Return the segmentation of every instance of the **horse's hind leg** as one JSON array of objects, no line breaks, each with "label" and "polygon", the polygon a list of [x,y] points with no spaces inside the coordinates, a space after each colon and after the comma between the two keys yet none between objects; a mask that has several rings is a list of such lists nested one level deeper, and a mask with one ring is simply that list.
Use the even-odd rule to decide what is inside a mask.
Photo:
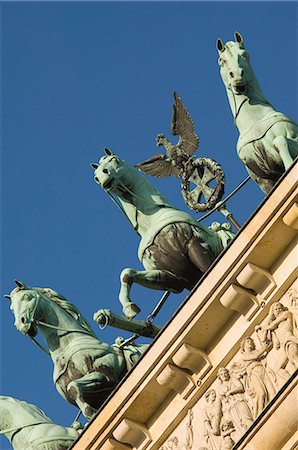
[{"label": "horse's hind leg", "polygon": [[205,273],[213,262],[213,260],[211,256],[209,251],[202,246],[198,238],[195,237],[190,240],[188,247],[188,255],[193,265],[203,273]]},{"label": "horse's hind leg", "polygon": [[170,272],[155,269],[151,270],[139,271],[129,268],[123,270],[120,276],[121,286],[119,296],[119,300],[123,307],[123,314],[129,319],[133,319],[141,309],[130,300],[130,293],[131,287],[133,283],[137,283],[145,287],[158,290],[168,290],[172,292],[181,292],[185,286],[183,282],[177,278],[175,278]]},{"label": "horse's hind leg", "polygon": [[275,180],[268,179],[259,177],[251,170],[246,166],[246,169],[248,173],[251,177],[258,185],[259,187],[265,195],[268,195],[276,182]]},{"label": "horse's hind leg", "polygon": [[96,393],[100,391],[100,385],[106,383],[106,378],[101,374],[97,372],[92,372],[79,379],[70,382],[67,388],[68,393],[71,398],[77,405],[82,412],[85,417],[89,420],[94,416],[97,410],[92,407],[85,399],[86,395],[93,394],[96,398]]},{"label": "horse's hind leg", "polygon": [[286,170],[288,170],[291,165],[292,165],[293,161],[298,154],[298,142],[292,139],[289,139],[283,136],[278,136],[273,140],[273,144],[275,148],[278,152]]}]

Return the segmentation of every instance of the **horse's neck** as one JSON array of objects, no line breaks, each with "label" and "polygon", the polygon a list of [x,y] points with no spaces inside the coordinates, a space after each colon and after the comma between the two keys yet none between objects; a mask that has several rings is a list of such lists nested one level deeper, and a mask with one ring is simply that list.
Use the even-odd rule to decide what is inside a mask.
[{"label": "horse's neck", "polygon": [[14,435],[10,441],[12,443],[15,450],[23,450],[25,449],[30,450],[32,447],[37,448],[36,443],[41,440],[46,442],[48,438],[51,441],[57,434],[57,439],[63,436],[66,438],[73,439],[77,437],[77,436],[74,432],[74,436],[70,433],[63,427],[55,424],[51,422],[46,422],[37,424],[38,420],[32,419],[33,425],[24,428]]},{"label": "horse's neck", "polygon": [[[31,413],[25,406],[25,408],[19,403],[15,403],[7,409],[1,406],[1,415],[0,432],[5,435],[8,440],[12,443],[15,449],[19,449],[23,450],[25,448],[29,441],[30,436],[36,427],[36,423],[42,421],[35,412]],[[7,416],[12,418],[12,420],[7,420]]]},{"label": "horse's neck", "polygon": [[230,105],[235,121],[235,123],[241,135],[252,127],[257,122],[263,119],[271,113],[275,111],[274,107],[269,102],[264,96],[254,73],[247,87],[245,95],[237,95],[227,88],[227,93]]},{"label": "horse's neck", "polygon": [[51,325],[48,327],[45,325],[40,324],[39,327],[48,346],[50,351],[53,352],[58,348],[65,347],[72,341],[74,337],[74,333],[68,333],[68,331],[72,330],[77,330],[80,335],[82,327],[73,317],[57,304],[53,301],[49,302],[45,300],[44,309],[45,314],[42,322]]},{"label": "horse's neck", "polygon": [[[9,440],[13,446],[14,450],[24,450],[29,444],[31,440],[31,435],[35,428],[36,430],[36,426],[35,424],[25,427],[16,433],[10,433],[10,437],[8,437]],[[34,422],[34,419],[32,419],[32,422]]]},{"label": "horse's neck", "polygon": [[128,218],[132,225],[141,236],[147,233],[148,229],[152,227],[152,223],[156,220],[156,215],[162,208],[167,207],[172,208],[167,199],[140,174],[136,174],[138,175],[134,180],[134,184],[127,182],[128,190],[126,196],[119,196],[119,199]]}]

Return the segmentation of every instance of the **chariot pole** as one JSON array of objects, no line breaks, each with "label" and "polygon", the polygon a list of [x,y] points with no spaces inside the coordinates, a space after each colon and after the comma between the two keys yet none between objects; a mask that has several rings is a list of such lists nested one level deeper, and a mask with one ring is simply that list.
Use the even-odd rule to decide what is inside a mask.
[{"label": "chariot pole", "polygon": [[231,212],[228,211],[225,204],[222,205],[222,206],[218,208],[218,211],[222,213],[226,218],[236,229],[238,232],[241,228],[241,225],[239,224],[233,216]]},{"label": "chariot pole", "polygon": [[100,328],[103,329],[109,326],[126,331],[132,332],[139,335],[150,338],[155,338],[161,329],[161,327],[159,327],[150,322],[142,320],[135,320],[131,321],[122,316],[113,313],[107,309],[101,309],[95,313],[93,317],[94,321],[98,323]]}]

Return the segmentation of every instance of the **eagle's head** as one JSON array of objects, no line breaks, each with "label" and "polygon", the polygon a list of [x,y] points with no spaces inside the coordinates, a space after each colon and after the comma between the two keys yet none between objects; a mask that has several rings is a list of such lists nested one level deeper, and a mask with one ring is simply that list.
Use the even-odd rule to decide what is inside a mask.
[{"label": "eagle's head", "polygon": [[156,137],[156,146],[163,146],[166,138],[165,137],[163,134],[157,134]]}]

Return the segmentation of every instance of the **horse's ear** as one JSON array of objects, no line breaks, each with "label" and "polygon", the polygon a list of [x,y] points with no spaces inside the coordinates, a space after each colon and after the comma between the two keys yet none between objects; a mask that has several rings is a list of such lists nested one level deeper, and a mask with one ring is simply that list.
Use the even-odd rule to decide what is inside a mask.
[{"label": "horse's ear", "polygon": [[238,32],[236,31],[234,34],[235,41],[241,45],[244,45],[244,41],[242,35]]},{"label": "horse's ear", "polygon": [[218,38],[216,42],[216,46],[219,53],[223,52],[225,48],[224,44],[221,38]]},{"label": "horse's ear", "polygon": [[99,164],[95,163],[91,163],[90,165],[95,171],[99,166]]},{"label": "horse's ear", "polygon": [[14,280],[16,284],[20,289],[24,289],[25,288],[25,284],[18,280]]},{"label": "horse's ear", "polygon": [[10,295],[5,294],[4,297],[5,298],[9,300],[10,302],[11,300],[11,299]]},{"label": "horse's ear", "polygon": [[106,155],[111,156],[114,154],[109,148],[104,148],[104,151]]}]

